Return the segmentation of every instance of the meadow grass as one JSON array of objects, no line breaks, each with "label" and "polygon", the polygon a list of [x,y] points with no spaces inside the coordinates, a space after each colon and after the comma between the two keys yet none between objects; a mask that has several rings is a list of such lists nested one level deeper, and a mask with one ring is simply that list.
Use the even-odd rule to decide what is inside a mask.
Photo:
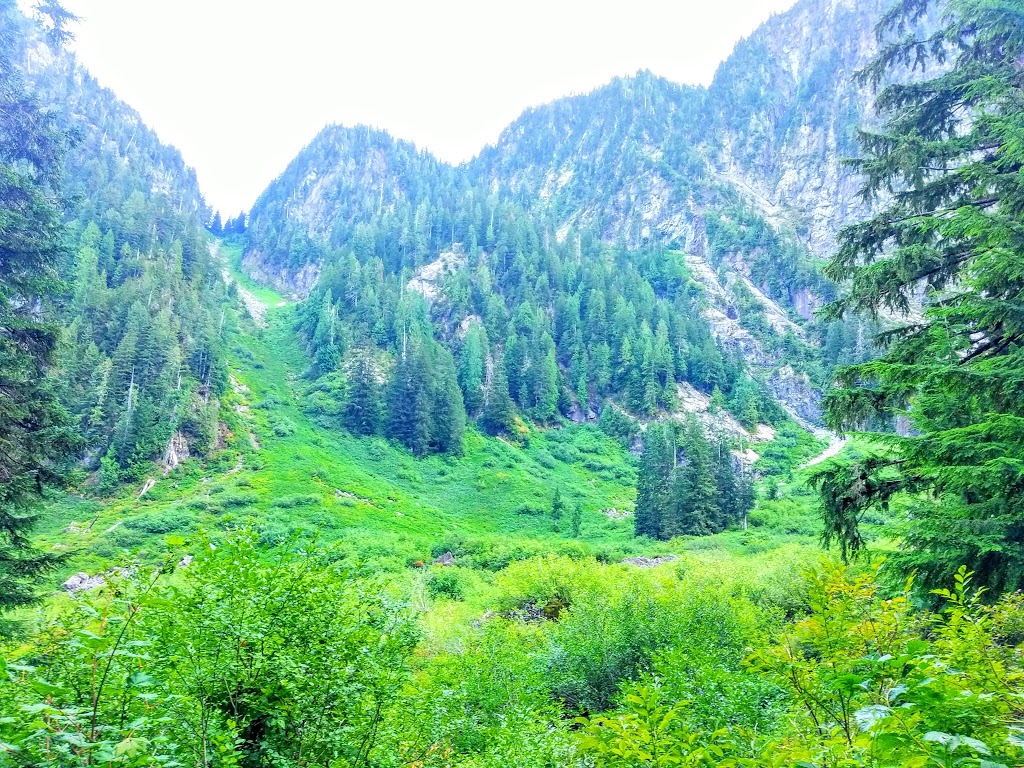
[{"label": "meadow grass", "polygon": [[[589,424],[532,430],[522,444],[489,437],[471,428],[466,433],[463,455],[416,458],[401,446],[379,437],[361,438],[324,423],[326,416],[310,410],[306,396],[308,358],[294,329],[294,309],[275,292],[255,285],[237,270],[240,249],[229,244],[223,247],[236,278],[270,306],[263,329],[241,316],[234,319],[228,362],[233,384],[220,400],[226,447],[207,459],[192,458],[165,475],[154,468],[155,485],[139,499],[140,483],[105,501],[65,494],[50,504],[39,531],[43,544],[70,556],[59,577],[76,570],[96,571],[125,560],[155,561],[187,551],[193,540],[244,525],[255,525],[267,545],[314,538],[354,565],[374,571],[399,572],[451,550],[461,564],[491,572],[514,561],[549,552],[614,561],[633,554],[699,554],[726,559],[763,553],[778,547],[814,543],[818,529],[814,498],[794,468],[821,446],[800,430],[781,429],[776,443],[767,447],[772,471],[786,474],[765,480],[746,528],[706,538],[660,542],[634,538],[631,512],[635,499],[636,464],[623,445]],[[570,507],[579,503],[584,511],[580,537],[570,537],[566,518],[556,532],[549,510],[556,488]],[[778,484],[778,493],[767,493],[768,484]]]}]

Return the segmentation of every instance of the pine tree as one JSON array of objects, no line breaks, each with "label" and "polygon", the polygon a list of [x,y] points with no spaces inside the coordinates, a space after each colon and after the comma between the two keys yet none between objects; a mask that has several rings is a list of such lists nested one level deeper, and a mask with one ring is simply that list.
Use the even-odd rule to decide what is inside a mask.
[{"label": "pine tree", "polygon": [[531,367],[530,381],[532,393],[533,408],[531,413],[536,420],[542,422],[549,422],[557,416],[559,391],[558,384],[558,371],[555,355],[554,345],[549,336],[541,340],[538,357]]},{"label": "pine tree", "polygon": [[481,325],[474,322],[467,331],[459,358],[458,381],[462,390],[466,411],[473,416],[478,415],[484,403],[484,387],[486,360],[488,351],[486,333]]},{"label": "pine tree", "polygon": [[433,383],[431,421],[431,442],[436,451],[457,455],[461,454],[466,421],[466,417],[462,394],[458,384],[454,361],[447,349],[435,344],[433,350]]},{"label": "pine tree", "polygon": [[570,516],[570,533],[573,538],[579,538],[581,534],[581,529],[583,514],[582,504],[578,501],[573,507]]},{"label": "pine tree", "polygon": [[406,353],[399,356],[388,386],[388,436],[401,442],[416,456],[426,455],[429,446],[431,421],[430,412],[431,403],[429,395],[430,381],[421,340],[410,340]]},{"label": "pine tree", "polygon": [[561,494],[561,489],[556,487],[552,501],[551,509],[552,529],[554,532],[558,532],[561,519],[563,517],[566,505]]},{"label": "pine tree", "polygon": [[357,435],[375,435],[379,427],[381,406],[380,397],[380,389],[377,379],[377,371],[370,349],[357,349],[352,351],[347,367],[345,398],[343,409],[343,420],[347,429]]},{"label": "pine tree", "polygon": [[529,404],[524,394],[526,389],[526,378],[524,374],[527,367],[527,357],[524,340],[519,336],[513,327],[507,338],[503,357],[505,364],[505,374],[507,378],[507,386],[509,394],[520,406],[526,408]]},{"label": "pine tree", "polygon": [[23,605],[35,598],[35,578],[56,563],[55,558],[32,549],[28,537],[34,518],[33,512],[46,484],[60,482],[59,468],[73,446],[68,417],[58,402],[54,385],[47,375],[59,336],[53,321],[54,304],[65,290],[57,271],[66,256],[63,244],[64,228],[59,200],[62,165],[67,138],[28,92],[15,66],[18,22],[15,3],[0,1],[0,105],[0,258],[0,610]]},{"label": "pine tree", "polygon": [[637,484],[637,497],[634,518],[636,535],[659,539],[665,536],[665,519],[668,509],[670,480],[675,463],[675,439],[671,429],[663,424],[654,423],[650,425],[644,435],[642,452],[640,457]]},{"label": "pine tree", "polygon": [[[855,461],[826,467],[815,475],[825,503],[825,541],[838,541],[845,555],[864,546],[857,526],[864,512],[900,495],[906,500],[905,545],[889,559],[901,570],[917,570],[925,587],[945,583],[961,564],[968,564],[979,584],[1008,591],[1024,587],[1024,297],[1024,190],[1019,179],[1024,165],[1022,75],[1024,56],[1024,20],[1018,4],[992,0],[950,0],[941,4],[943,29],[923,40],[914,36],[915,23],[937,4],[928,0],[901,0],[878,26],[884,49],[863,74],[876,87],[907,66],[940,73],[923,82],[882,86],[875,103],[885,125],[860,134],[864,158],[855,165],[865,178],[864,194],[869,200],[891,191],[878,215],[842,230],[839,250],[826,269],[833,280],[851,277],[848,294],[828,308],[831,320],[846,312],[893,313],[907,319],[876,339],[883,353],[878,360],[841,369],[826,403],[829,421],[836,429],[855,429],[907,417],[915,431],[908,437],[880,431],[871,436],[881,449]],[[923,293],[923,316],[906,317]]]},{"label": "pine tree", "polygon": [[499,355],[494,361],[492,379],[487,391],[485,404],[480,421],[484,430],[493,435],[502,434],[510,434],[514,427],[514,410],[509,393],[507,376],[503,357]]},{"label": "pine tree", "polygon": [[713,473],[710,446],[698,422],[692,418],[686,428],[682,447],[683,461],[672,477],[669,511],[663,529],[663,537],[668,538],[678,535],[704,535],[715,532],[721,517],[718,491]]},{"label": "pine tree", "polygon": [[724,408],[726,402],[725,397],[720,388],[716,385],[712,391],[709,404],[709,412],[713,415],[717,413]]}]

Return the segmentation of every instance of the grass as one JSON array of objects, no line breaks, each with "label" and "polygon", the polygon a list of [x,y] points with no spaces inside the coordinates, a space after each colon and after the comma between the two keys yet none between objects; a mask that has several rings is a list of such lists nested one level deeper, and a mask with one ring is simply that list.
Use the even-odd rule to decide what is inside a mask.
[{"label": "grass", "polygon": [[221,252],[225,259],[232,278],[258,299],[269,307],[276,307],[288,303],[285,297],[269,287],[255,282],[242,268],[241,262],[243,254],[243,246],[239,240],[233,239],[221,241]]},{"label": "grass", "polygon": [[[270,306],[263,330],[238,316],[228,360],[233,386],[221,398],[227,448],[208,460],[190,459],[168,474],[153,473],[155,484],[140,500],[134,487],[103,503],[67,494],[51,504],[39,531],[43,544],[71,556],[59,576],[78,570],[95,572],[132,558],[152,562],[169,555],[167,541],[179,556],[198,535],[254,523],[268,545],[299,537],[313,537],[335,549],[338,557],[372,570],[397,572],[451,549],[462,563],[493,571],[513,561],[549,551],[613,561],[632,554],[693,553],[729,558],[815,540],[818,531],[814,498],[792,470],[821,447],[803,431],[783,429],[764,453],[772,471],[786,478],[771,500],[764,487],[746,530],[730,531],[714,537],[665,543],[634,538],[632,518],[614,519],[605,510],[632,510],[635,497],[635,466],[623,445],[589,424],[533,431],[522,445],[467,431],[464,455],[414,458],[404,448],[381,438],[355,438],[344,431],[323,426],[324,414],[309,414],[305,373],[309,361],[293,329],[293,306],[279,306],[282,297],[239,273],[240,247],[222,246],[237,280]],[[556,488],[569,506],[583,504],[583,521],[579,540],[553,530],[548,511]]]}]

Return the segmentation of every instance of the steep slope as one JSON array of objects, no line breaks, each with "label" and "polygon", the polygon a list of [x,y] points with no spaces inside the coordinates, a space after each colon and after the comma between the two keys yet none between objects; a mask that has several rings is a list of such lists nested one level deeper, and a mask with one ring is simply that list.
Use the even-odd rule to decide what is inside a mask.
[{"label": "steep slope", "polygon": [[[316,281],[326,252],[351,245],[360,251],[368,249],[388,250],[394,260],[396,251],[410,252],[415,263],[422,263],[428,252],[436,254],[443,243],[450,245],[452,241],[444,222],[428,220],[425,211],[432,205],[431,216],[442,216],[455,207],[456,171],[405,141],[397,141],[385,132],[366,127],[327,126],[289,165],[258,199],[250,214],[249,240],[251,245],[244,262],[249,272],[259,279],[294,295],[306,295]],[[423,235],[423,241],[367,243],[365,225],[378,220],[385,231],[414,229]]]},{"label": "steep slope", "polygon": [[62,398],[83,439],[82,468],[99,471],[93,480],[111,485],[144,472],[155,458],[174,463],[184,454],[210,452],[217,443],[217,395],[227,386],[221,349],[226,291],[202,226],[209,214],[194,174],[177,150],[162,143],[137,114],[94,80],[65,48],[51,43],[34,22],[6,2],[0,9],[0,21],[16,34],[21,71],[35,98],[68,133],[70,146],[64,165],[63,191],[67,222],[67,260],[60,266],[69,286],[63,321],[66,329],[58,362]]},{"label": "steep slope", "polygon": [[[855,152],[855,129],[866,116],[869,93],[852,79],[877,48],[872,30],[885,0],[802,0],[795,8],[770,20],[724,62],[709,89],[682,87],[644,71],[591,92],[526,111],[474,160],[456,169],[372,129],[330,127],[320,134],[267,190],[253,209],[245,265],[249,272],[298,298],[308,295],[323,270],[379,262],[375,279],[362,274],[363,291],[394,307],[409,276],[414,289],[431,273],[430,310],[441,337],[481,316],[496,353],[504,349],[505,322],[487,318],[486,301],[495,292],[509,314],[518,305],[547,306],[562,390],[577,391],[578,402],[618,394],[589,379],[584,396],[574,344],[561,338],[558,291],[577,292],[579,288],[549,268],[552,259],[602,259],[600,243],[620,254],[667,247],[682,253],[688,276],[702,293],[695,306],[723,356],[736,358],[790,412],[812,422],[818,419],[819,386],[832,365],[866,353],[859,332],[812,323],[814,311],[834,290],[819,274],[820,258],[828,252],[837,228],[864,211],[856,196],[857,180],[841,161]],[[356,293],[346,297],[332,287],[331,311],[344,322]],[[630,364],[632,349],[621,350],[621,334],[610,342],[609,362]],[[372,343],[383,344],[393,310],[383,307]],[[712,388],[689,370],[679,381]],[[675,344],[676,356],[693,357],[691,344]],[[507,280],[511,256],[521,259],[511,283]],[[583,357],[604,354],[583,344]],[[342,359],[342,343],[327,358]],[[583,308],[587,298],[585,290],[574,298]],[[548,296],[538,279],[556,291]],[[533,351],[543,357],[547,341]]]},{"label": "steep slope", "polygon": [[768,221],[793,229],[812,253],[829,253],[839,227],[867,212],[858,195],[858,180],[841,161],[857,155],[856,128],[870,117],[871,92],[854,78],[878,49],[873,27],[890,3],[885,0],[800,0],[794,8],[769,20],[749,38],[739,43],[732,55],[720,67],[707,93],[713,121],[706,137],[711,165],[718,178],[734,186]]},{"label": "steep slope", "polygon": [[619,79],[588,94],[564,99],[527,111],[503,132],[495,146],[486,148],[467,168],[477,183],[550,215],[562,239],[570,227],[593,230],[608,241],[621,237],[632,246],[652,241],[681,246],[693,238],[690,221],[697,204],[694,195],[715,194],[706,182],[708,169],[693,140],[707,108],[704,90],[679,86],[644,71],[631,78]]},{"label": "steep slope", "polygon": [[65,192],[70,199],[73,213],[82,218],[102,216],[111,208],[116,209],[135,192],[141,192],[156,209],[157,225],[166,229],[175,218],[190,222],[206,222],[210,213],[201,193],[195,171],[186,165],[178,150],[161,142],[155,132],[144,124],[138,113],[97,82],[77,61],[74,55],[62,47],[49,45],[27,19],[21,18],[24,74],[40,102],[57,113],[75,137],[65,169]]},{"label": "steep slope", "polygon": [[[681,86],[646,72],[617,80],[595,91],[528,110],[503,132],[498,142],[461,169],[447,168],[419,152],[415,179],[409,177],[411,146],[366,129],[327,128],[268,191],[271,197],[287,197],[296,207],[286,217],[307,224],[309,237],[343,245],[346,228],[335,232],[334,224],[371,219],[389,199],[418,198],[424,186],[471,184],[551,220],[560,239],[572,228],[593,230],[609,243],[621,237],[631,247],[654,241],[701,252],[705,230],[702,214],[740,208],[746,218],[757,218],[798,237],[815,254],[827,253],[837,227],[865,211],[856,195],[857,181],[841,161],[856,154],[855,130],[869,112],[870,92],[853,79],[877,49],[873,29],[886,0],[802,0],[794,8],[767,21],[721,65],[709,89]],[[282,211],[260,201],[253,219],[281,217]],[[258,237],[263,248],[287,246]],[[340,198],[344,207],[332,211]]]}]

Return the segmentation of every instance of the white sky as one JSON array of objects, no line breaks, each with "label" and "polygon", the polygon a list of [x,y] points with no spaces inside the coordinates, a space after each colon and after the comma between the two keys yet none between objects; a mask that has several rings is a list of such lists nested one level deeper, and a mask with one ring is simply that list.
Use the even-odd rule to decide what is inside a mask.
[{"label": "white sky", "polygon": [[520,0],[510,3],[479,0],[99,0],[66,0],[65,6],[82,17],[75,46],[83,63],[100,81],[137,110],[163,140],[177,146],[196,171],[209,204],[231,215],[250,206],[260,192],[327,122],[375,125],[455,163],[472,158],[526,108],[597,87],[614,77],[646,69],[681,83],[709,83],[718,63],[767,17],[792,5],[794,0],[637,0],[609,3],[602,0]]}]

